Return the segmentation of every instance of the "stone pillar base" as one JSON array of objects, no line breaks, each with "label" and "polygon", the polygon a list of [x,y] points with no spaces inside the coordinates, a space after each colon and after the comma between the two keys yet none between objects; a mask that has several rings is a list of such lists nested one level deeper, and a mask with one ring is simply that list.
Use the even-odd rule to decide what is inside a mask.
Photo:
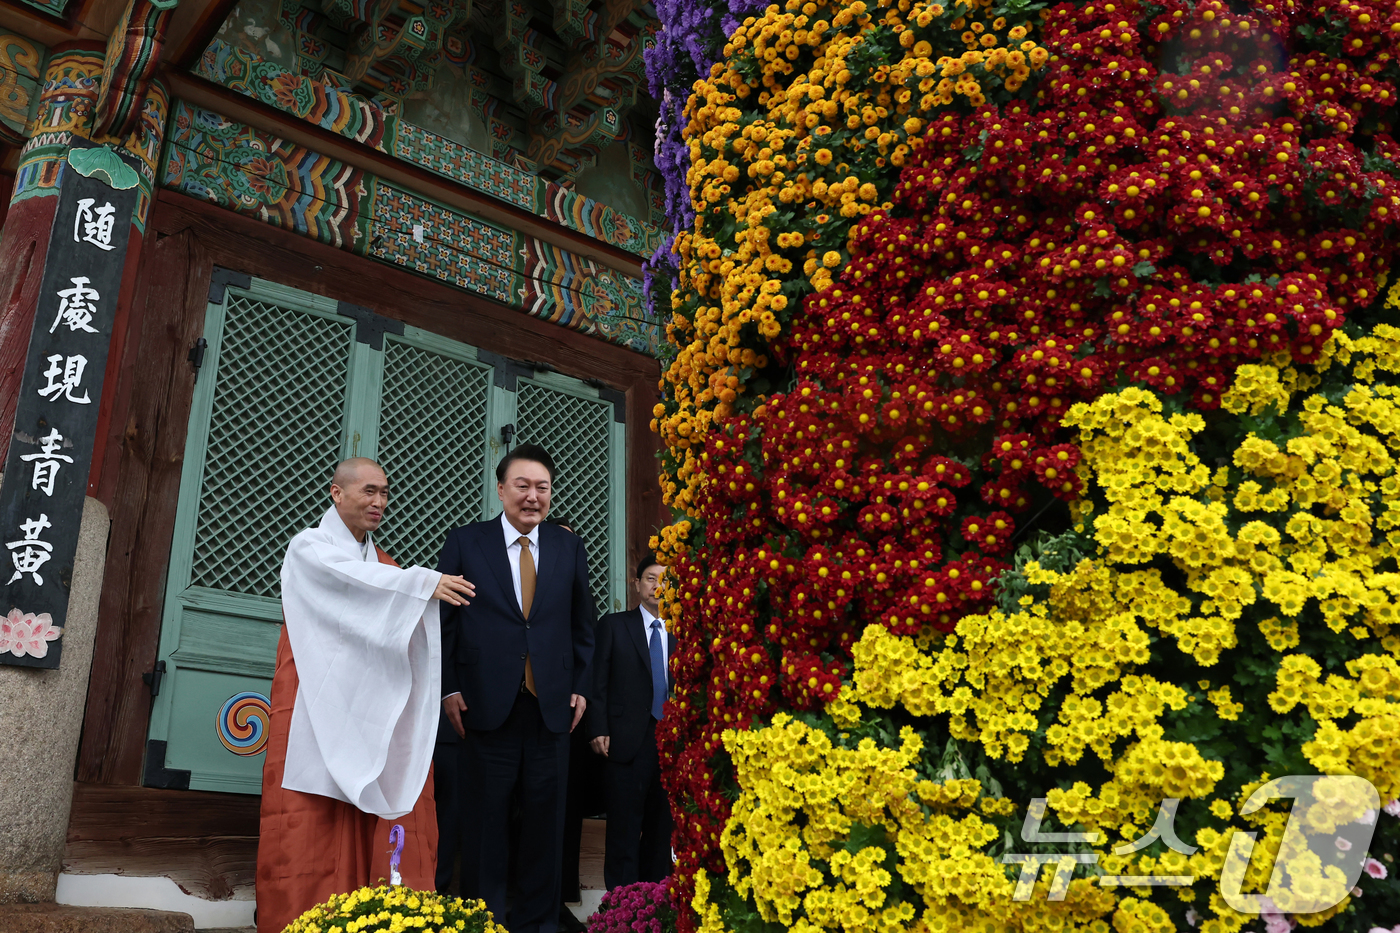
[{"label": "stone pillar base", "polygon": [[[0,870],[0,905],[17,902],[25,903],[53,902],[55,895],[57,873],[49,871]],[[6,910],[5,906],[0,906],[0,916]]]},{"label": "stone pillar base", "polygon": [[[0,734],[5,736],[6,754],[0,757],[0,786],[8,793],[4,824],[0,824],[0,933],[13,928],[4,925],[11,909],[3,904],[54,900],[64,850],[73,792],[72,774],[77,753],[97,621],[97,613],[110,523],[106,508],[98,500],[86,498],[74,566],[62,666],[55,671],[0,666]],[[8,611],[11,605],[0,602],[0,614]]]},{"label": "stone pillar base", "polygon": [[192,933],[195,929],[193,920],[189,914],[151,910],[111,908],[76,907],[48,904],[0,905],[0,933]]}]

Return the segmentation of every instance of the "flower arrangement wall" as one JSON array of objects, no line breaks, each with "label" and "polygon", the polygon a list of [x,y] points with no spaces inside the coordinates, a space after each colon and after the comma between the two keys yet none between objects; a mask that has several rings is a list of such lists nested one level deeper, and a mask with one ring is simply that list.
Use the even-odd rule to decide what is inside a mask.
[{"label": "flower arrangement wall", "polygon": [[[1400,920],[1393,868],[1400,790],[1400,632],[1394,632],[1400,492],[1395,473],[1400,307],[1384,298],[1400,209],[1394,129],[1400,6],[1378,2],[978,2],[790,2],[745,15],[717,5],[690,35],[696,76],[662,77],[674,113],[676,184],[672,343],[654,428],[665,438],[664,493],[679,517],[658,540],[672,573],[664,606],[681,641],[662,751],[675,810],[683,929],[1203,929],[1216,933],[1304,924],[1363,931]],[[1323,807],[1309,824],[1349,845],[1345,827],[1375,826],[1359,886],[1325,912],[1293,911],[1314,894],[1287,877],[1260,919],[1222,900],[1217,881],[1234,830],[1259,834],[1243,889],[1263,892],[1288,813],[1286,802],[1245,814],[1252,791],[1283,774],[1357,774],[1375,783],[1384,811]],[[1047,828],[1096,836],[1062,898],[1015,898],[1023,819],[1040,796]],[[1149,832],[1164,798],[1180,798],[1175,830],[1193,854],[1156,846],[1114,854]],[[1174,886],[1105,886],[1102,876],[1158,873],[1194,879]]]}]

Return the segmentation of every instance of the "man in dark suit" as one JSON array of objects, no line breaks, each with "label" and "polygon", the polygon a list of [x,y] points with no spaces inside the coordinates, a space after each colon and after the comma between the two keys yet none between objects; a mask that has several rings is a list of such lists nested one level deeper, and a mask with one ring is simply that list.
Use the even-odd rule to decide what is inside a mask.
[{"label": "man in dark suit", "polygon": [[[547,450],[527,443],[507,454],[497,466],[497,492],[504,508],[501,516],[450,531],[438,564],[473,582],[477,591],[469,604],[442,615],[444,717],[461,740],[457,804],[462,836],[462,896],[478,898],[514,933],[556,933],[570,733],[586,712],[593,643],[594,610],[582,539],[544,521],[549,511],[555,467]],[[510,802],[518,787],[521,806],[518,894],[507,910]]]},{"label": "man in dark suit", "polygon": [[659,881],[671,874],[671,811],[660,780],[656,735],[669,685],[669,657],[676,647],[659,616],[659,588],[664,571],[653,554],[647,554],[637,569],[634,586],[641,600],[638,608],[604,616],[598,621],[593,696],[587,723],[594,751],[606,757],[607,820],[604,880],[608,889],[641,881]]}]

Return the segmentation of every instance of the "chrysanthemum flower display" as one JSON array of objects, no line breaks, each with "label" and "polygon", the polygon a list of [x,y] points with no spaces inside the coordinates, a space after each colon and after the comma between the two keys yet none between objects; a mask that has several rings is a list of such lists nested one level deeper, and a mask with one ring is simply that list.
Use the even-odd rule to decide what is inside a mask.
[{"label": "chrysanthemum flower display", "polygon": [[[1392,634],[1400,487],[1395,480],[1397,310],[1383,299],[1400,211],[1395,105],[1400,6],[1369,2],[1104,2],[791,2],[735,23],[706,78],[668,91],[686,99],[680,136],[690,146],[668,362],[655,426],[668,444],[662,485],[679,518],[658,537],[672,574],[665,604],[677,635],[676,698],[663,730],[687,929],[828,928],[1238,930],[1254,919],[1221,899],[1217,880],[1235,830],[1256,832],[1263,853],[1279,849],[1287,806],[1240,813],[1251,791],[1280,774],[1361,774],[1387,802],[1400,794],[1400,633]],[[1015,899],[1022,821],[1038,796],[1054,831],[1097,835],[1063,897]],[[1391,880],[1371,872],[1329,911],[1303,912],[1309,884],[1286,879],[1258,922],[1279,933],[1292,922],[1346,930],[1392,925],[1400,903]],[[1196,850],[1112,851],[1148,832],[1164,798],[1181,798],[1176,832]],[[1156,887],[1099,885],[1100,876],[1159,873],[1193,881]],[[1378,815],[1334,809],[1311,819],[1339,832]],[[1395,854],[1395,821],[1380,815],[1372,854]],[[1244,878],[1248,892],[1269,885],[1258,855]]]},{"label": "chrysanthemum flower display", "polygon": [[[1381,324],[1366,338],[1334,337],[1321,374],[1301,371],[1279,359],[1243,367],[1214,424],[1158,393],[1131,386],[1072,407],[1065,417],[1083,451],[1076,523],[1003,576],[995,609],[961,618],[950,635],[925,639],[869,624],[854,646],[851,676],[821,717],[778,714],[764,727],[724,733],[739,793],[721,839],[726,871],[699,874],[702,929],[743,928],[737,897],[766,922],[825,928],[1029,929],[1054,928],[1234,931],[1255,919],[1222,900],[1217,886],[1236,832],[1257,832],[1260,850],[1244,874],[1245,888],[1264,891],[1288,821],[1287,805],[1250,812],[1242,805],[1271,775],[1355,774],[1373,783],[1381,801],[1400,797],[1400,632],[1392,628],[1400,585],[1393,563],[1400,538],[1394,483],[1400,440],[1400,329]],[[1324,872],[1294,874],[1271,890],[1275,922],[1364,931],[1396,912],[1400,895],[1378,862],[1350,893]],[[1070,881],[1062,898],[1045,900],[1048,877],[1030,901],[1017,901],[1002,855],[1039,850],[1021,837],[1026,803],[1048,797],[1048,823],[1090,834],[1091,869]],[[1322,789],[1316,806],[1294,815],[1346,852],[1359,828],[1374,854],[1393,864],[1400,806],[1329,809]],[[1193,853],[1160,844],[1122,852],[1149,835],[1167,798],[1182,800],[1171,828]],[[1106,888],[1105,874],[1195,879],[1169,888]],[[1311,897],[1336,907],[1288,915]],[[1215,469],[1201,458],[1206,452],[1227,454]],[[1213,446],[1228,436],[1239,441],[1232,451]]]},{"label": "chrysanthemum flower display", "polygon": [[506,933],[505,928],[494,921],[484,902],[479,900],[465,901],[431,892],[416,891],[399,886],[380,885],[333,896],[326,902],[309,909],[287,927],[285,933],[401,933],[412,930],[421,930],[433,933]]},{"label": "chrysanthemum flower display", "polygon": [[676,933],[676,909],[665,883],[637,882],[612,889],[604,895],[598,909],[588,920],[588,933]]}]

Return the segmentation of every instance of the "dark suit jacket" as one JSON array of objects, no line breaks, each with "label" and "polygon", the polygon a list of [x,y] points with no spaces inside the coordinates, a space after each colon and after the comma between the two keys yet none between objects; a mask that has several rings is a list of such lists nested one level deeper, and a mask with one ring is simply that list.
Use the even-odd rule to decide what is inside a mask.
[{"label": "dark suit jacket", "polygon": [[[651,711],[653,696],[649,642],[643,631],[641,609],[636,609],[604,615],[596,625],[597,644],[594,661],[593,697],[586,711],[586,724],[590,738],[605,735],[610,737],[608,760],[625,763],[633,759],[640,749],[647,730],[652,727]],[[675,637],[667,635],[668,661],[678,645]],[[668,693],[671,678],[668,672]]]},{"label": "dark suit jacket", "polygon": [[442,573],[462,575],[476,587],[476,594],[465,607],[442,606],[443,696],[460,691],[468,708],[463,718],[467,729],[490,731],[503,724],[516,701],[529,653],[543,721],[552,732],[568,733],[572,719],[570,694],[591,695],[589,667],[593,652],[594,603],[589,587],[587,559],[582,539],[551,524],[540,525],[538,579],[528,621],[517,603],[500,517],[454,529],[447,534],[437,569]]}]

